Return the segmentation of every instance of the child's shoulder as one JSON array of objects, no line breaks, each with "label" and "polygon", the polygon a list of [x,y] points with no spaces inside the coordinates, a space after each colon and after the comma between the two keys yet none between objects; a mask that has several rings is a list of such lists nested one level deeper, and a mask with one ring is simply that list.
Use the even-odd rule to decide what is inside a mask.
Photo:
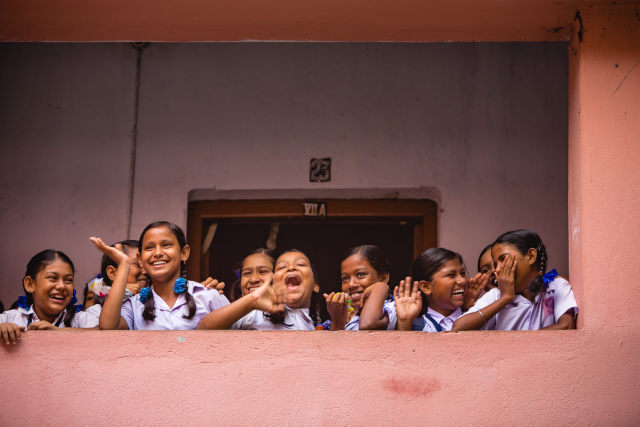
[{"label": "child's shoulder", "polygon": [[18,308],[9,310],[8,310],[0,314],[0,323],[14,323],[24,327],[25,320],[29,317],[29,311],[22,308]]}]

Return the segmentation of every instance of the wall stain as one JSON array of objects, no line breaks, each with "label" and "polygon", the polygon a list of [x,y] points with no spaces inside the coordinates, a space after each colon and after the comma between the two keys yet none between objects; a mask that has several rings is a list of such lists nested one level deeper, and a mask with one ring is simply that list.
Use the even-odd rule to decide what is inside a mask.
[{"label": "wall stain", "polygon": [[405,378],[393,377],[389,377],[383,381],[383,388],[392,393],[400,395],[406,395],[414,397],[429,397],[441,389],[441,383],[439,379],[435,378],[413,378],[409,377]]}]

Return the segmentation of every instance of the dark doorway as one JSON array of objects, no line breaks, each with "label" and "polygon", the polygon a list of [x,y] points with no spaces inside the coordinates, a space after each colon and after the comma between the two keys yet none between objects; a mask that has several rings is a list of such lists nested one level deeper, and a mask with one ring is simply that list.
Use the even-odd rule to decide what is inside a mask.
[{"label": "dark doorway", "polygon": [[279,229],[276,242],[276,254],[288,249],[296,248],[303,251],[309,258],[318,272],[321,292],[340,291],[340,264],[343,256],[349,248],[363,244],[373,244],[379,246],[386,254],[392,266],[391,283],[395,283],[408,274],[413,255],[413,227],[418,221],[414,218],[351,218],[324,220],[280,219],[268,218],[247,220],[207,220],[202,224],[206,230],[213,222],[217,223],[217,228],[209,250],[209,275],[230,284],[236,279],[235,271],[244,257],[254,249],[265,247],[273,223],[279,223]]}]

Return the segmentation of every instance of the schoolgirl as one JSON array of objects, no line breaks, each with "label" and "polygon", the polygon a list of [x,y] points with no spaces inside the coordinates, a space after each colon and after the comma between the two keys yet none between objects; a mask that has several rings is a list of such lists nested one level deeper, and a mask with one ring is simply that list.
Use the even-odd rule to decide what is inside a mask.
[{"label": "schoolgirl", "polygon": [[538,234],[530,230],[515,230],[503,234],[493,243],[491,251],[494,262],[498,287],[491,290],[481,297],[472,308],[455,322],[453,330],[487,329],[504,330],[569,329],[575,327],[575,319],[578,309],[570,284],[553,269],[547,273],[546,269],[548,256],[545,246]]},{"label": "schoolgirl", "polygon": [[91,312],[77,312],[80,307],[76,307],[77,301],[73,284],[75,270],[72,262],[66,254],[56,250],[48,249],[35,254],[28,263],[23,281],[24,296],[19,298],[17,309],[6,311],[0,315],[0,338],[2,342],[15,344],[24,330],[57,330],[64,327],[85,328],[95,328],[98,324],[98,314]]},{"label": "schoolgirl", "polygon": [[336,330],[395,329],[396,325],[396,315],[395,304],[389,298],[389,287],[390,267],[388,259],[380,248],[374,245],[362,245],[350,249],[341,262],[341,272],[342,292],[326,294],[324,296],[331,319],[323,324],[324,329]]},{"label": "schoolgirl", "polygon": [[[317,282],[317,274],[307,256],[301,251],[294,249],[283,252],[275,261],[272,280],[268,276],[268,259],[257,257],[253,258],[258,264],[258,277],[262,268],[263,276],[246,282],[246,293],[241,297],[230,304],[207,315],[198,325],[198,329],[239,329],[262,330],[314,330],[318,319],[318,310],[319,286]],[[249,272],[248,256],[243,263],[243,271]]]},{"label": "schoolgirl", "polygon": [[398,319],[398,330],[416,330],[430,332],[437,332],[450,331],[455,321],[462,313],[462,307],[467,289],[479,287],[478,283],[484,284],[488,275],[477,274],[471,281],[471,287],[467,276],[467,272],[462,257],[458,253],[442,248],[431,248],[418,255],[412,266],[412,276],[405,279],[394,290],[394,297]]},{"label": "schoolgirl", "polygon": [[245,257],[237,270],[237,280],[231,286],[229,296],[229,301],[234,301],[252,292],[261,286],[265,282],[271,283],[273,277],[274,257],[269,249],[261,248],[255,250]]},{"label": "schoolgirl", "polygon": [[208,290],[204,285],[186,279],[186,261],[189,257],[190,249],[180,228],[174,224],[164,221],[150,223],[143,231],[138,242],[138,261],[148,276],[146,286],[136,295],[123,301],[131,260],[121,249],[121,245],[107,246],[101,239],[93,237],[90,239],[98,249],[116,261],[118,266],[115,279],[101,312],[99,329],[168,329],[175,330],[194,329],[203,317],[212,311],[228,304],[228,300],[215,289]]}]

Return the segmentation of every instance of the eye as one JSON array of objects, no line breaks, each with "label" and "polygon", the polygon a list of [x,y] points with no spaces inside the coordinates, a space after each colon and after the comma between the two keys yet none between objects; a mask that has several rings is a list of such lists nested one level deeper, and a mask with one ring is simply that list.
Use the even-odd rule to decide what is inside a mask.
[{"label": "eye", "polygon": [[166,242],[162,245],[165,247],[171,247],[172,245],[172,243],[168,242]]},{"label": "eye", "polygon": [[365,272],[358,272],[357,275],[357,277],[361,278],[367,276],[367,273]]},{"label": "eye", "polygon": [[267,269],[263,269],[259,271],[259,274],[263,275],[268,274],[272,271],[269,270]]},{"label": "eye", "polygon": [[251,272],[250,270],[246,270],[242,272],[242,276],[248,276],[252,273]]},{"label": "eye", "polygon": [[349,281],[349,277],[348,276],[344,276],[341,278],[342,282],[347,282]]},{"label": "eye", "polygon": [[280,269],[286,268],[286,264],[279,264],[276,266],[276,270],[282,270]]}]

